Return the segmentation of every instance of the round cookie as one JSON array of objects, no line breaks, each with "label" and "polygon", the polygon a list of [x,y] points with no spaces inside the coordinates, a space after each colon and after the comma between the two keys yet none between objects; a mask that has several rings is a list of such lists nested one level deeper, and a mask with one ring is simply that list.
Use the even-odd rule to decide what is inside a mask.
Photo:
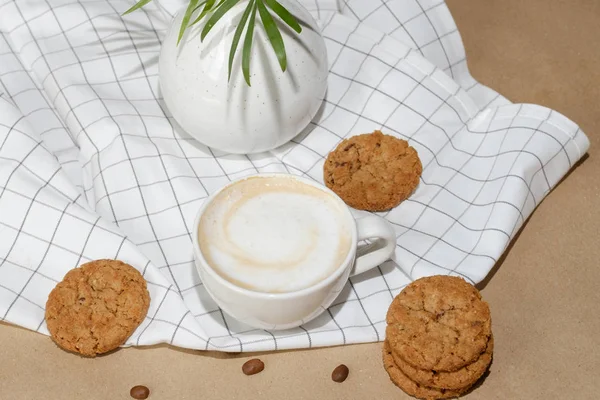
[{"label": "round cookie", "polygon": [[390,346],[386,339],[383,344],[383,361],[384,367],[393,383],[409,395],[420,399],[429,400],[456,398],[458,397],[470,389],[470,386],[459,390],[439,389],[423,386],[413,381],[404,374],[401,371],[394,362]]},{"label": "round cookie", "polygon": [[346,204],[356,209],[372,211],[384,211],[395,207],[411,195],[418,184],[422,171],[422,164],[415,149],[408,145],[407,141],[376,131],[372,133],[358,135],[344,140],[328,155],[323,168],[325,185],[341,197]]},{"label": "round cookie", "polygon": [[63,349],[91,357],[116,349],[126,341],[145,318],[150,304],[150,298],[144,278],[136,269],[129,265],[117,260],[95,260],[69,271],[50,293],[46,305],[45,319],[52,339]]},{"label": "round cookie", "polygon": [[433,388],[446,389],[453,389],[457,390],[471,386],[477,382],[485,372],[491,363],[493,352],[493,335],[491,335],[486,350],[476,361],[454,372],[423,370],[415,368],[406,362],[400,357],[392,351],[393,360],[400,370],[409,378],[419,384]]},{"label": "round cookie", "polygon": [[387,322],[386,335],[394,352],[409,364],[418,369],[437,371],[455,371],[473,362],[486,350],[491,331],[491,317],[488,304],[482,300],[479,292],[475,287],[459,277],[445,276],[438,275],[419,279],[408,285],[392,302],[385,317]]}]

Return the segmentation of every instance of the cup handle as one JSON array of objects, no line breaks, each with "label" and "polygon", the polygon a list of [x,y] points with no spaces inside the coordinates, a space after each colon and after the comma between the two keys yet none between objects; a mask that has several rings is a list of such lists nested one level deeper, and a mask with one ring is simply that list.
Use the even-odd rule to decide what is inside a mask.
[{"label": "cup handle", "polygon": [[378,239],[371,244],[357,250],[354,268],[350,276],[355,276],[365,272],[383,263],[389,259],[395,251],[396,243],[396,234],[391,224],[383,218],[373,215],[356,220],[358,241],[369,239]]}]

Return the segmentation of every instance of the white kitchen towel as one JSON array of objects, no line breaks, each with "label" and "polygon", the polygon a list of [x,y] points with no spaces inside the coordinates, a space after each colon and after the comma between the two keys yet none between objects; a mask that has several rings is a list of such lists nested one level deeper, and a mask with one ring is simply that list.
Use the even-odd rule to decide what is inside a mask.
[{"label": "white kitchen towel", "polygon": [[[147,280],[152,300],[147,317],[125,346],[165,343],[187,348],[226,351],[252,351],[316,347],[383,340],[385,332],[385,313],[393,297],[411,280],[430,274],[452,274],[476,283],[484,279],[525,220],[546,195],[588,150],[589,140],[574,122],[554,111],[537,105],[515,104],[475,81],[469,74],[460,35],[444,2],[439,0],[302,0],[318,19],[326,42],[330,64],[329,89],[320,114],[303,134],[272,152],[247,156],[222,154],[198,143],[174,126],[158,95],[157,60],[162,37],[179,0],[164,0],[162,10],[152,3],[136,13],[121,17],[134,0],[0,0],[0,287],[0,319],[46,334],[44,308],[47,295],[68,270],[95,258],[117,258],[136,266]],[[196,212],[206,196],[236,178],[259,172],[284,172],[307,176],[321,183],[323,159],[343,138],[377,129],[407,139],[418,151],[424,167],[421,183],[411,198],[384,215],[397,231],[397,248],[394,259],[361,276],[352,278],[333,306],[315,320],[299,328],[281,332],[250,329],[223,313],[208,296],[193,267],[190,231]]]}]

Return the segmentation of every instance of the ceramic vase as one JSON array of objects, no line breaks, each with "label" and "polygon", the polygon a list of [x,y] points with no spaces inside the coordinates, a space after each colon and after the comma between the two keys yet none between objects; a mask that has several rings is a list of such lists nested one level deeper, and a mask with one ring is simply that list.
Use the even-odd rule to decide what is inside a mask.
[{"label": "ceramic vase", "polygon": [[302,26],[302,32],[298,34],[272,13],[282,35],[287,55],[287,70],[282,71],[258,14],[256,18],[250,65],[250,87],[245,81],[241,66],[245,29],[241,39],[234,59],[231,76],[228,80],[229,53],[235,31],[249,0],[242,0],[219,20],[203,41],[200,34],[210,15],[186,30],[179,45],[177,39],[182,19],[185,13],[185,6],[174,17],[163,41],[159,59],[159,81],[164,102],[170,113],[183,130],[203,144],[226,153],[247,154],[271,150],[289,141],[305,129],[321,107],[327,85],[328,62],[325,43],[316,22],[307,10],[295,0],[279,0],[296,18]]}]

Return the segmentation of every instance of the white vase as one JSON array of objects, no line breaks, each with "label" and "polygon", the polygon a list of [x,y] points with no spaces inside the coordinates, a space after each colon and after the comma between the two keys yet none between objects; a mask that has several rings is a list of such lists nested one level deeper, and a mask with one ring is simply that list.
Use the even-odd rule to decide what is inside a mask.
[{"label": "white vase", "polygon": [[287,71],[282,71],[257,12],[250,64],[250,86],[245,82],[241,67],[242,53],[245,31],[240,40],[233,65],[231,78],[228,82],[228,69],[229,53],[235,30],[249,0],[242,0],[225,14],[201,42],[200,33],[211,14],[187,30],[178,46],[177,39],[185,8],[179,11],[173,20],[163,41],[159,62],[159,81],[165,104],[177,123],[190,135],[203,144],[227,153],[253,153],[271,150],[291,140],[307,126],[319,110],[326,91],[328,67],[326,47],[317,25],[310,13],[295,0],[278,0],[302,23],[302,33],[297,34],[272,13],[284,40],[287,58]]}]

